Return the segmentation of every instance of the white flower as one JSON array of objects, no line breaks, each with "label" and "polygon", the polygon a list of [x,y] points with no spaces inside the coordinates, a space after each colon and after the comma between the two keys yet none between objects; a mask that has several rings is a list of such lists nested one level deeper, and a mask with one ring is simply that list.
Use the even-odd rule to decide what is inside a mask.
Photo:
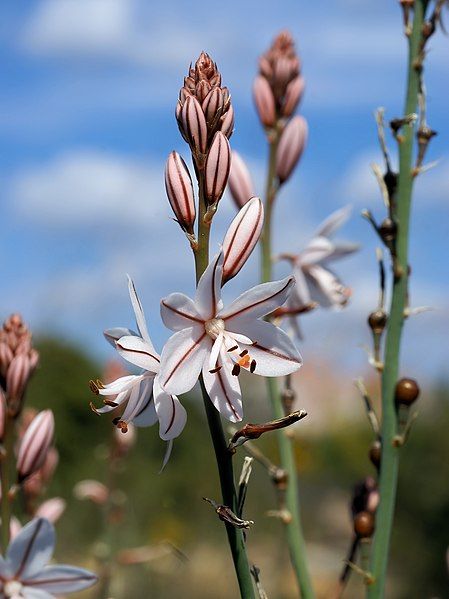
[{"label": "white flower", "polygon": [[282,376],[296,371],[302,364],[301,357],[287,334],[272,324],[259,319],[272,312],[285,302],[294,284],[293,276],[280,281],[259,285],[244,293],[227,307],[223,308],[220,291],[222,278],[223,256],[221,251],[210,263],[199,281],[194,301],[182,293],[174,293],[161,301],[161,316],[166,326],[175,332],[165,345],[162,352],[159,378],[166,393],[184,393],[193,388],[201,372],[207,392],[213,404],[225,417],[234,422],[242,419],[242,406],[240,386],[237,376],[242,368],[263,376]]},{"label": "white flower", "polygon": [[88,570],[67,565],[47,565],[53,554],[55,542],[55,533],[53,525],[47,520],[43,518],[36,518],[27,524],[15,537],[10,543],[5,558],[0,557],[0,597],[15,599],[49,599],[69,593],[80,591],[91,586],[97,581],[97,577]]},{"label": "white flower", "polygon": [[116,424],[125,433],[130,422],[139,427],[151,426],[159,420],[159,435],[164,440],[171,441],[181,434],[186,422],[186,411],[175,396],[166,393],[161,387],[158,376],[160,365],[160,357],[154,348],[149,335],[142,307],[133,282],[128,276],[129,293],[134,311],[139,334],[124,328],[116,328],[105,331],[105,337],[117,350],[124,359],[143,370],[141,374],[123,376],[108,384],[104,385],[99,382],[91,382],[91,386],[95,392],[106,397],[114,396],[113,400],[105,400],[105,405],[98,409],[93,409],[98,413],[105,413],[114,410],[120,405],[126,406]]},{"label": "white flower", "polygon": [[293,263],[293,271],[296,281],[296,286],[289,299],[288,306],[291,311],[298,310],[316,302],[323,307],[342,307],[348,302],[351,292],[328,267],[329,263],[353,253],[359,248],[358,244],[335,242],[330,239],[335,232],[348,218],[350,214],[350,207],[346,207],[332,213],[320,226],[306,248],[296,255],[282,255]]}]

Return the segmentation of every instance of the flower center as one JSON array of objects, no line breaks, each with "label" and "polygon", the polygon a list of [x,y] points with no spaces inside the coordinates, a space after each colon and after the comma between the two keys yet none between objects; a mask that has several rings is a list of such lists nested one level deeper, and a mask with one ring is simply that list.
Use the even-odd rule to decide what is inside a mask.
[{"label": "flower center", "polygon": [[11,580],[11,581],[6,582],[4,586],[4,592],[6,597],[9,598],[17,597],[21,596],[22,587],[22,583],[19,581],[15,580]]},{"label": "flower center", "polygon": [[218,336],[225,331],[225,322],[221,319],[215,318],[205,322],[205,330],[208,335],[213,339],[217,339]]}]

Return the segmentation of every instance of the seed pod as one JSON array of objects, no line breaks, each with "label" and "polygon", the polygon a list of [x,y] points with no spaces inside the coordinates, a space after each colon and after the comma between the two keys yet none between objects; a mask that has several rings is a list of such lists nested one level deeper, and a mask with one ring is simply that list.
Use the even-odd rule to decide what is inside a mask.
[{"label": "seed pod", "polygon": [[196,218],[193,186],[189,171],[186,164],[182,158],[177,152],[173,151],[168,157],[165,170],[165,186],[167,195],[171,206],[176,218],[182,229],[188,233],[193,234],[193,226]]},{"label": "seed pod", "polygon": [[196,98],[190,95],[183,104],[180,115],[184,133],[188,140],[193,153],[197,155],[205,153],[207,141],[207,127],[205,117],[200,104]]},{"label": "seed pod", "polygon": [[245,163],[241,157],[237,152],[233,151],[232,156],[230,173],[228,182],[230,191],[236,205],[239,209],[245,205],[249,200],[251,198],[255,196],[253,183],[248,169]]},{"label": "seed pod", "polygon": [[263,206],[260,198],[254,197],[244,205],[233,220],[225,236],[223,243],[223,252],[224,256],[222,285],[224,284],[235,276],[236,276],[248,259],[259,239],[263,224]]},{"label": "seed pod", "polygon": [[35,472],[42,466],[44,462],[53,439],[54,429],[54,418],[51,410],[44,410],[35,417],[25,432],[19,447],[17,462],[17,467],[19,482],[21,482]]},{"label": "seed pod", "polygon": [[209,204],[216,204],[222,196],[225,190],[229,175],[231,163],[231,152],[229,143],[227,138],[222,132],[218,131],[215,135],[211,146],[207,156],[205,167],[205,186],[206,198]]},{"label": "seed pod", "polygon": [[281,110],[283,117],[289,117],[293,114],[297,107],[299,102],[301,99],[304,91],[305,83],[304,78],[299,75],[288,84],[286,90],[284,101]]},{"label": "seed pod", "polygon": [[400,405],[400,404],[408,406],[412,405],[417,399],[419,395],[420,391],[419,386],[415,379],[407,378],[402,378],[397,382],[395,390],[395,398],[396,404]]},{"label": "seed pod", "polygon": [[372,444],[369,451],[369,458],[372,463],[375,467],[377,469],[379,469],[381,462],[381,445],[380,441],[376,440]]},{"label": "seed pod", "polygon": [[354,531],[358,538],[367,538],[371,537],[374,531],[375,526],[375,522],[374,515],[367,511],[363,511],[354,516]]},{"label": "seed pod", "polygon": [[374,334],[381,334],[386,326],[387,320],[387,314],[382,308],[371,313],[368,318],[368,322],[369,326]]},{"label": "seed pod", "polygon": [[260,120],[265,127],[273,127],[276,121],[276,112],[274,96],[270,86],[266,78],[260,75],[256,77],[253,86],[253,94],[254,100]]},{"label": "seed pod", "polygon": [[308,133],[307,123],[302,116],[296,116],[288,123],[282,134],[277,151],[276,160],[276,171],[280,184],[284,183],[290,176],[298,162],[304,149]]},{"label": "seed pod", "polygon": [[387,217],[382,222],[379,228],[379,233],[382,239],[387,246],[387,247],[391,247],[394,242],[396,238],[397,230],[397,225],[391,218]]}]

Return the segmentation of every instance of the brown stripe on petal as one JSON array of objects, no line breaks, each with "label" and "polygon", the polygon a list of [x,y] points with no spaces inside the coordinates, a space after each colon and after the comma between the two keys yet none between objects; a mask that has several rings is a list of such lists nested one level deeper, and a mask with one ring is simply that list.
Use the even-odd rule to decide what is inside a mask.
[{"label": "brown stripe on petal", "polygon": [[168,426],[164,434],[167,434],[172,427],[175,419],[175,411],[176,411],[174,398],[170,394],[170,398],[172,402],[172,416]]},{"label": "brown stripe on petal", "polygon": [[265,347],[260,345],[261,344],[257,343],[257,349],[258,349],[271,355],[294,363],[299,364],[301,363],[301,361],[297,359],[291,357],[274,350]]},{"label": "brown stripe on petal", "polygon": [[204,332],[202,336],[197,340],[179,360],[175,365],[163,384],[162,383],[162,387],[165,387],[175,373],[178,368],[181,364],[198,346],[201,342],[206,336],[206,332]]},{"label": "brown stripe on petal", "polygon": [[226,401],[234,415],[237,420],[240,420],[240,417],[238,413],[234,407],[230,398],[229,398],[227,390],[225,384],[223,380],[223,377],[221,372],[219,372],[217,376],[219,382],[222,390],[225,397]]},{"label": "brown stripe on petal", "polygon": [[29,558],[34,544],[42,526],[44,521],[43,519],[40,519],[33,534],[23,555],[22,559],[16,572],[14,578],[18,579],[21,575],[26,566],[27,562]]},{"label": "brown stripe on petal", "polygon": [[240,315],[248,310],[250,310],[259,305],[274,298],[278,295],[282,293],[292,282],[294,278],[289,278],[285,286],[281,289],[275,293],[252,304],[241,309],[236,312],[221,318],[225,321],[229,319]]},{"label": "brown stripe on petal", "polygon": [[185,318],[193,321],[202,324],[205,322],[199,318],[193,316],[171,306],[162,300],[161,303],[163,306],[175,313]]},{"label": "brown stripe on petal", "polygon": [[126,348],[118,342],[116,344],[117,348],[119,348],[124,351],[140,354],[148,356],[160,363],[160,358],[147,351]]},{"label": "brown stripe on petal", "polygon": [[84,575],[79,575],[75,577],[68,577],[54,578],[44,579],[40,578],[34,581],[31,579],[26,581],[26,586],[36,586],[56,584],[76,582],[89,581],[93,581],[97,579],[96,575],[91,574],[91,575],[86,574]]}]

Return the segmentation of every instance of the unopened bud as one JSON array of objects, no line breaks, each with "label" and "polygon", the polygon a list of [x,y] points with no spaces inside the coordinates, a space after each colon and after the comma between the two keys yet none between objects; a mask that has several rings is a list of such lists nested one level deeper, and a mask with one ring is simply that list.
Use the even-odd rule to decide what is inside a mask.
[{"label": "unopened bud", "polygon": [[221,88],[216,87],[211,90],[205,98],[202,103],[202,109],[205,116],[206,122],[210,129],[214,128],[216,123],[217,123],[223,112],[224,100],[223,94]]},{"label": "unopened bud", "polygon": [[408,406],[412,405],[417,399],[419,395],[420,391],[419,386],[415,379],[407,378],[402,378],[397,382],[395,390],[395,397],[396,403]]},{"label": "unopened bud", "polygon": [[26,354],[17,354],[12,360],[9,366],[6,376],[6,385],[8,406],[13,413],[17,413],[20,409],[23,396],[31,374],[31,366],[29,356]]},{"label": "unopened bud", "polygon": [[269,83],[265,77],[259,75],[256,78],[253,85],[253,92],[254,100],[260,120],[265,127],[273,127],[276,121],[276,113],[275,102],[272,90]]},{"label": "unopened bud", "polygon": [[35,517],[40,517],[45,518],[49,521],[54,524],[61,516],[64,512],[66,507],[66,502],[64,499],[57,497],[48,500],[41,504],[37,510],[36,509]]},{"label": "unopened bud", "polygon": [[251,254],[260,236],[263,225],[263,215],[264,217],[263,204],[259,198],[254,197],[242,207],[233,220],[225,236],[223,243],[223,252],[224,256],[222,285],[224,284],[235,276],[241,269]]},{"label": "unopened bud", "polygon": [[205,185],[206,199],[210,205],[215,204],[220,200],[225,190],[229,174],[231,163],[231,152],[228,140],[224,134],[219,131],[215,135],[211,146],[207,156],[205,167]]},{"label": "unopened bud", "polygon": [[276,173],[279,180],[280,184],[284,183],[291,175],[303,152],[307,137],[308,128],[305,119],[301,116],[296,116],[289,122],[283,132],[277,149],[276,160]]},{"label": "unopened bud", "polygon": [[5,430],[5,425],[7,414],[7,412],[6,399],[2,388],[0,386],[0,443],[3,439],[3,438]]},{"label": "unopened bud", "polygon": [[232,156],[230,173],[228,182],[231,194],[238,208],[240,208],[248,202],[250,198],[255,196],[253,183],[248,169],[245,163],[241,157],[237,152],[233,151]]},{"label": "unopened bud", "polygon": [[5,377],[8,370],[10,364],[14,356],[14,355],[9,345],[6,341],[0,341],[0,376]]},{"label": "unopened bud", "polygon": [[221,117],[220,130],[229,140],[232,135],[234,130],[234,110],[232,104],[230,104],[228,109],[225,115]]},{"label": "unopened bud", "polygon": [[185,101],[182,107],[180,116],[184,133],[194,154],[196,155],[205,153],[207,141],[207,127],[205,117],[200,104],[196,98],[192,96],[188,96]]},{"label": "unopened bud", "polygon": [[391,218],[387,217],[382,222],[378,229],[381,237],[385,244],[390,248],[394,243],[396,238],[397,230],[397,226],[395,222]]},{"label": "unopened bud", "polygon": [[289,117],[293,114],[297,107],[302,97],[304,91],[305,83],[304,78],[300,75],[299,75],[294,79],[287,85],[286,92],[283,104],[281,110],[282,116]]},{"label": "unopened bud", "polygon": [[17,468],[19,481],[21,482],[39,469],[43,464],[50,446],[53,440],[54,430],[54,418],[51,410],[44,410],[35,417],[27,429],[20,443],[17,461]]},{"label": "unopened bud", "polygon": [[370,314],[368,318],[368,322],[369,326],[374,334],[381,334],[385,328],[388,318],[386,312],[382,309],[378,309]]},{"label": "unopened bud", "polygon": [[371,537],[374,532],[375,524],[375,519],[373,514],[367,511],[364,511],[357,514],[354,518],[354,531],[358,538],[367,538]]},{"label": "unopened bud", "polygon": [[103,484],[98,481],[94,480],[83,480],[76,484],[74,488],[74,494],[77,499],[83,500],[88,499],[95,503],[99,505],[103,505],[108,501],[109,495],[109,491],[107,487]]},{"label": "unopened bud", "polygon": [[193,234],[193,227],[196,217],[193,187],[190,174],[186,164],[180,155],[176,152],[172,151],[167,160],[165,171],[165,186],[167,195],[171,206],[177,221],[185,232]]}]

